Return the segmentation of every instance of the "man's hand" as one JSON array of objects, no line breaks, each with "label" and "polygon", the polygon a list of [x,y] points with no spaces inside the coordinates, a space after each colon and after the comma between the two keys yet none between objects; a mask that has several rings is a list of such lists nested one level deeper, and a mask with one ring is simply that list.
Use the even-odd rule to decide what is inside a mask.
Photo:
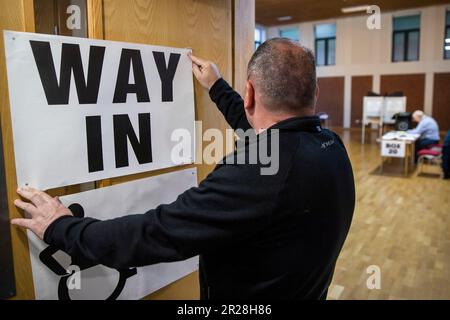
[{"label": "man's hand", "polygon": [[61,216],[72,216],[72,212],[68,209],[59,201],[58,197],[53,198],[44,192],[27,187],[17,189],[17,193],[24,198],[31,201],[31,203],[25,202],[19,199],[15,199],[14,203],[17,207],[24,210],[31,218],[13,219],[11,222],[12,224],[29,229],[41,239],[43,240],[44,234],[50,224]]},{"label": "man's hand", "polygon": [[193,62],[192,66],[194,75],[201,85],[209,91],[216,81],[221,78],[220,72],[215,64],[213,63],[194,56],[191,53],[189,56]]}]

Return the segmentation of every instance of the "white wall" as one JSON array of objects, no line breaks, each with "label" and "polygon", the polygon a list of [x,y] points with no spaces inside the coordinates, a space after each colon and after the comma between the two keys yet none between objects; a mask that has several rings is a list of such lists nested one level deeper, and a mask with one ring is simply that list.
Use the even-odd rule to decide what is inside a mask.
[{"label": "white wall", "polygon": [[[344,111],[344,127],[350,127],[351,111],[351,77],[355,75],[373,75],[373,92],[380,92],[380,75],[389,74],[403,74],[426,73],[424,110],[427,114],[432,114],[433,76],[434,72],[450,72],[450,60],[443,60],[445,19],[446,9],[450,9],[450,5],[442,5],[401,11],[382,13],[381,22],[382,30],[369,30],[366,25],[368,15],[295,24],[300,28],[300,42],[314,51],[314,24],[335,22],[337,27],[336,42],[336,66],[318,66],[317,71],[318,77],[345,76]],[[420,61],[391,63],[392,31],[392,24],[393,16],[409,15],[421,13],[420,54]],[[287,25],[267,28],[267,37],[270,38],[279,36],[279,29]]]}]

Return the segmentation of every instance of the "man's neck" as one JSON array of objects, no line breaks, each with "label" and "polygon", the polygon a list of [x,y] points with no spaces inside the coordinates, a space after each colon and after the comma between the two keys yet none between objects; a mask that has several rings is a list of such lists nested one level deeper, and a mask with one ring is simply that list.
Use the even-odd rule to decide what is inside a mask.
[{"label": "man's neck", "polygon": [[305,110],[300,113],[284,114],[277,115],[271,114],[266,117],[262,118],[257,124],[256,122],[256,128],[254,128],[257,134],[258,134],[266,130],[276,124],[280,122],[291,118],[300,117],[314,116],[314,110]]}]

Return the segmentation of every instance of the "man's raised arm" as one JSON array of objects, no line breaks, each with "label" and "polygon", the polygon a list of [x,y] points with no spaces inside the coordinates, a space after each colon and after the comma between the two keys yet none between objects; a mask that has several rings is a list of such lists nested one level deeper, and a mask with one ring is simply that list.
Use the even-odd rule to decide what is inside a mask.
[{"label": "man's raised arm", "polygon": [[221,76],[216,65],[213,63],[191,55],[190,57],[193,63],[193,72],[196,78],[203,87],[208,90],[211,98],[221,111],[229,125],[235,130],[238,129],[247,130],[251,128],[251,126],[247,120],[244,108],[244,102],[240,95],[235,91],[229,85]]}]

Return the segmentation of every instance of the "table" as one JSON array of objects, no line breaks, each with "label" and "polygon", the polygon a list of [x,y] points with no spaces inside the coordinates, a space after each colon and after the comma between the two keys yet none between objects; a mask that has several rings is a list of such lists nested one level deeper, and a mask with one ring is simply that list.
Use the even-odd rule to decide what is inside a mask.
[{"label": "table", "polygon": [[383,168],[384,158],[403,158],[404,174],[407,177],[409,170],[409,164],[414,165],[415,151],[415,142],[419,139],[420,135],[416,134],[410,134],[406,132],[400,131],[392,131],[383,135],[381,139],[377,139],[377,142],[380,142],[380,149],[381,161],[380,172],[383,172]]}]

